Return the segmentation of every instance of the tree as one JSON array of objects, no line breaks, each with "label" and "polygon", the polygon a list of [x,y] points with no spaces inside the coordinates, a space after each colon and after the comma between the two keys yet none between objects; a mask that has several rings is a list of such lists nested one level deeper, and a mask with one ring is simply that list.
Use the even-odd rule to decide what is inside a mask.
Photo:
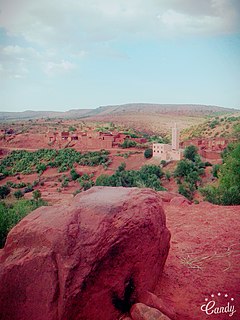
[{"label": "tree", "polygon": [[151,148],[147,149],[146,149],[144,153],[144,157],[147,159],[151,158],[153,156],[153,152]]},{"label": "tree", "polygon": [[191,161],[195,162],[196,158],[196,157],[198,154],[197,150],[198,150],[196,146],[192,145],[190,145],[186,147],[184,151],[184,158],[187,159],[191,160]]},{"label": "tree", "polygon": [[223,154],[223,158],[224,162],[219,168],[218,175],[219,179],[219,183],[218,187],[214,186],[208,186],[201,190],[201,192],[205,197],[207,201],[217,204],[228,205],[240,205],[240,143],[238,143],[233,145],[229,145],[227,149]]}]

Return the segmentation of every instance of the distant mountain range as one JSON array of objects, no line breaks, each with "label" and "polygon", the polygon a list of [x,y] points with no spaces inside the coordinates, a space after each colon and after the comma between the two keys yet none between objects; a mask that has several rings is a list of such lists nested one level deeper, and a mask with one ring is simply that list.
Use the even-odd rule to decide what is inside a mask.
[{"label": "distant mountain range", "polygon": [[94,118],[99,117],[104,118],[104,116],[114,116],[132,114],[154,114],[158,115],[163,114],[167,114],[193,116],[212,116],[220,114],[229,113],[235,113],[240,110],[214,106],[205,105],[185,104],[158,104],[136,103],[131,104],[117,105],[101,106],[95,109],[75,109],[64,112],[52,111],[35,111],[29,110],[22,112],[0,112],[0,121],[21,120],[48,118],[69,119]]}]

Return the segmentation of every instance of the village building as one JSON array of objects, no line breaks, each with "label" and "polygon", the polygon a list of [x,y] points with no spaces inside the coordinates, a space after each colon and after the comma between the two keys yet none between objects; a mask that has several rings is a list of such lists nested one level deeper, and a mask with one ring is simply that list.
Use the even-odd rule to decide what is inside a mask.
[{"label": "village building", "polygon": [[222,160],[221,154],[224,149],[226,148],[229,143],[234,141],[236,139],[228,139],[221,137],[217,137],[215,138],[211,138],[193,139],[182,142],[181,145],[182,147],[186,147],[190,145],[194,145],[198,148],[198,152],[202,158],[206,161],[208,160],[212,162],[218,162]]},{"label": "village building", "polygon": [[61,134],[61,140],[63,140],[67,141],[69,138],[69,132],[67,131],[62,131]]},{"label": "village building", "polygon": [[89,150],[109,149],[113,148],[118,147],[123,144],[126,139],[130,139],[139,143],[145,143],[147,139],[143,138],[131,138],[130,136],[123,133],[115,132],[106,132],[96,131],[91,128],[87,131],[76,131],[72,133],[67,131],[63,131],[59,133],[57,132],[47,132],[46,136],[47,142],[52,144],[58,141],[60,144],[65,141],[72,142],[74,146],[86,150],[91,149]]},{"label": "village building", "polygon": [[165,144],[157,143],[153,144],[153,157],[155,157],[159,158],[159,160],[169,161],[174,160],[181,160],[183,157],[183,149],[180,149],[179,146],[179,130],[176,125],[176,122],[174,126],[172,129],[172,144]]}]

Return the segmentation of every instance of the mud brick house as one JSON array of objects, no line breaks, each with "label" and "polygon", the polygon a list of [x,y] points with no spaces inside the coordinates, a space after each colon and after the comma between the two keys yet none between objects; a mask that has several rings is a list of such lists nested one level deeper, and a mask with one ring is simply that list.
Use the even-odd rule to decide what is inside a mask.
[{"label": "mud brick house", "polygon": [[130,136],[123,133],[113,133],[114,137],[114,142],[117,144],[123,144],[123,143],[125,140],[130,138]]},{"label": "mud brick house", "polygon": [[[130,139],[130,136],[123,133],[113,132],[100,132],[90,129],[86,132],[80,131],[72,133],[67,131],[63,131],[59,134],[58,132],[48,132],[46,136],[48,143],[53,143],[57,141],[73,141],[75,146],[85,149],[110,149],[118,146],[123,143],[126,139]],[[133,138],[133,140],[139,143],[145,143],[147,139],[141,138]]]},{"label": "mud brick house", "polygon": [[58,134],[58,132],[47,132],[47,135],[48,143],[53,143],[57,140]]},{"label": "mud brick house", "polygon": [[78,139],[78,134],[75,134],[75,133],[70,136],[71,141],[79,140]]},{"label": "mud brick house", "polygon": [[15,134],[14,130],[10,128],[9,129],[5,129],[5,134],[7,135],[11,135]]},{"label": "mud brick house", "polygon": [[61,133],[61,140],[67,141],[67,139],[68,141],[70,136],[69,132],[65,131],[64,131],[62,132]]},{"label": "mud brick house", "polygon": [[142,144],[147,142],[147,139],[143,138],[132,138],[130,139],[138,143]]},{"label": "mud brick house", "polygon": [[198,153],[206,160],[213,160],[220,161],[221,159],[221,152],[226,148],[229,143],[234,141],[234,139],[229,139],[218,137],[220,138],[215,138],[209,139],[205,138],[199,139],[193,139],[182,142],[181,146],[185,147],[191,145],[195,145],[198,149]]}]

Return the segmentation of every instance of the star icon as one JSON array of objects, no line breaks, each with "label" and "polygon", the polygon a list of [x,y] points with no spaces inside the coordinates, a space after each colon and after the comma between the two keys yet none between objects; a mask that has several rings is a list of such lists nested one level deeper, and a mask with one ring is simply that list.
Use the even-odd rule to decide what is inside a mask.
[{"label": "star icon", "polygon": [[221,293],[218,293],[218,296],[221,296]]},{"label": "star icon", "polygon": [[225,294],[225,297],[228,297],[228,294]]},{"label": "star icon", "polygon": [[231,298],[231,301],[234,301],[234,298]]}]

